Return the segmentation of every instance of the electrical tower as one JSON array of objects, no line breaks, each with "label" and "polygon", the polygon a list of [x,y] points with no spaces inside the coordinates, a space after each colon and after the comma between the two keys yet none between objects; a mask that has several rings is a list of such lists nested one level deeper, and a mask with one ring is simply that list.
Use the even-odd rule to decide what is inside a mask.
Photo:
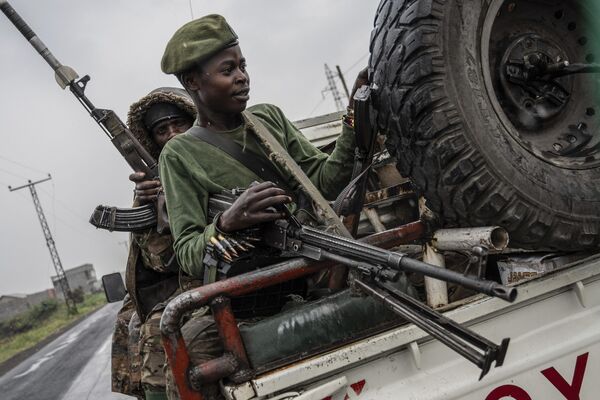
[{"label": "electrical tower", "polygon": [[27,187],[29,188],[33,201],[47,244],[57,276],[57,280],[60,286],[64,296],[67,308],[69,313],[77,313],[77,308],[64,271],[53,239],[37,194],[35,187],[35,185],[52,179],[49,173],[47,178],[34,182],[28,179],[28,184],[13,188],[10,186],[8,187],[11,192]]},{"label": "electrical tower", "polygon": [[325,63],[325,72],[328,83],[328,87],[325,88],[322,92],[330,91],[334,99],[338,111],[341,111],[345,109],[342,101],[341,96],[336,84],[335,80],[335,76],[332,70]]}]

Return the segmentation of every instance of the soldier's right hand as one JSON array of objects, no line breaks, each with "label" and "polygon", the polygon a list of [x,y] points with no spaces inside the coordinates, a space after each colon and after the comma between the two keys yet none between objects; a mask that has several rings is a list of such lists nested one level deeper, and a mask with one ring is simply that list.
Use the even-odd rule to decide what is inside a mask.
[{"label": "soldier's right hand", "polygon": [[273,211],[273,208],[278,208],[292,202],[292,198],[282,189],[276,186],[274,183],[268,181],[251,186],[239,196],[229,209],[223,212],[217,222],[217,228],[226,233],[237,231],[262,223],[273,221],[278,219],[285,218],[288,214],[281,212]]},{"label": "soldier's right hand", "polygon": [[160,180],[149,180],[145,178],[145,172],[136,172],[129,175],[129,180],[136,184],[134,189],[135,199],[139,204],[143,204],[151,202],[157,199],[158,195],[162,190],[162,186]]}]

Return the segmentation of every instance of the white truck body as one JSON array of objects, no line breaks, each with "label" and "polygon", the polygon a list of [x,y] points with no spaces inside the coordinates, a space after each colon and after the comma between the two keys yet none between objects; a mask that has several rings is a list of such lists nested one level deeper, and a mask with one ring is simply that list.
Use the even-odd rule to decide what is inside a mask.
[{"label": "white truck body", "polygon": [[228,397],[237,400],[261,399],[265,398],[330,400],[363,399],[447,400],[454,399],[514,400],[597,399],[600,395],[600,284],[600,256],[593,256],[543,276],[518,285],[519,297],[511,304],[499,299],[482,296],[475,296],[461,301],[462,305],[445,313],[447,317],[462,323],[495,342],[510,336],[511,341],[504,365],[493,369],[480,381],[479,369],[411,324],[392,330],[260,376],[243,385],[225,387]]}]

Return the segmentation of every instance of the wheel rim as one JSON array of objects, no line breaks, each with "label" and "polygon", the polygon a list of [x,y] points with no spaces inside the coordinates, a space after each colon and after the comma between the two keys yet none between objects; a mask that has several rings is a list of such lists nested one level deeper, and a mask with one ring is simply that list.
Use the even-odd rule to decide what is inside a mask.
[{"label": "wheel rim", "polygon": [[510,136],[526,150],[541,160],[562,168],[573,169],[588,169],[600,165],[600,109],[598,102],[600,91],[600,74],[593,73],[561,75],[557,70],[574,63],[594,63],[600,60],[600,52],[596,55],[592,44],[599,43],[598,33],[591,29],[594,13],[579,1],[550,1],[546,4],[536,1],[495,0],[488,9],[482,32],[482,66],[487,93],[494,109]]}]

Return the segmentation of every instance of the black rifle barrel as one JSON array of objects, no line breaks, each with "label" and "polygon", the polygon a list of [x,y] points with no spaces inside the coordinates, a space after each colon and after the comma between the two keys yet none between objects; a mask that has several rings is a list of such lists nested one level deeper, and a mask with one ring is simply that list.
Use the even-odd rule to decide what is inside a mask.
[{"label": "black rifle barrel", "polygon": [[515,301],[517,294],[517,289],[504,286],[496,282],[470,277],[454,271],[434,266],[418,260],[412,259],[401,253],[393,252],[353,240],[322,231],[308,226],[303,226],[297,229],[292,229],[291,234],[307,244],[318,247],[333,253],[371,264],[386,266],[394,269],[420,273],[441,280],[454,283],[479,292],[511,302]]},{"label": "black rifle barrel", "polygon": [[63,65],[53,56],[53,55],[35,33],[10,4],[5,0],[0,0],[0,9],[30,43],[55,71]]},{"label": "black rifle barrel", "polygon": [[494,361],[497,368],[503,364],[510,339],[503,339],[499,346],[484,337],[435,311],[396,289],[376,281],[375,286],[357,279],[354,284],[360,289],[382,303],[391,310],[414,324],[479,367],[481,371],[480,380],[488,373]]}]

